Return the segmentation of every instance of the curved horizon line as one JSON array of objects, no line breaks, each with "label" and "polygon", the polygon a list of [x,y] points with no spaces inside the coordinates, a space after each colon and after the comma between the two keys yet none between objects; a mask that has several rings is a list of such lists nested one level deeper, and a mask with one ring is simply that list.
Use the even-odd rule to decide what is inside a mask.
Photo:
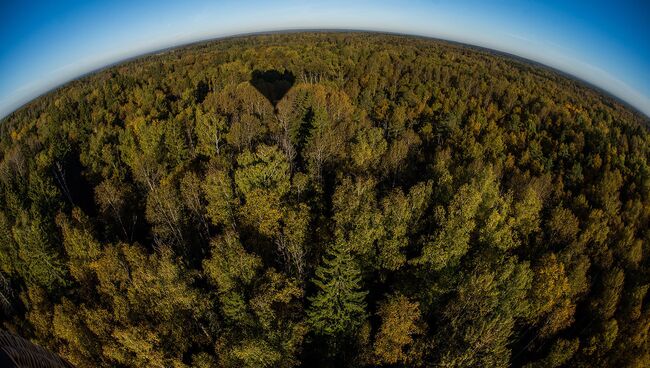
[{"label": "curved horizon line", "polygon": [[[612,92],[570,72],[534,59],[514,53],[495,49],[480,45],[429,35],[396,31],[376,29],[344,28],[301,28],[292,28],[272,29],[212,36],[174,44],[156,49],[120,58],[97,67],[89,67],[90,70],[81,73],[73,77],[57,83],[32,97],[28,97],[26,101],[10,111],[5,115],[0,117],[0,124],[33,102],[58,90],[72,83],[99,73],[108,69],[147,57],[163,53],[182,49],[201,44],[224,41],[232,39],[254,36],[299,33],[314,33],[318,32],[327,33],[363,33],[418,38],[451,44],[467,48],[493,53],[519,63],[526,63],[538,68],[544,68],[560,76],[581,84],[585,87],[620,104],[634,114],[646,121],[646,126],[650,128],[650,114],[635,106],[624,98]],[[626,86],[632,90],[632,87]]]}]

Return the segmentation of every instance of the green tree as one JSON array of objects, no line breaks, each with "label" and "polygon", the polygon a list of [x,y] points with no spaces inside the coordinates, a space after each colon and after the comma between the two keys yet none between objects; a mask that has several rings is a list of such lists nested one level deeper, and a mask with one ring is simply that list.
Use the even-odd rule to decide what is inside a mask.
[{"label": "green tree", "polygon": [[241,221],[247,223],[255,227],[260,233],[269,237],[274,237],[280,229],[280,221],[283,216],[283,198],[288,192],[290,188],[289,171],[289,164],[279,150],[272,146],[260,145],[254,154],[248,150],[240,155],[237,160],[239,166],[235,174],[235,183],[239,193],[243,196],[244,202],[241,208]]},{"label": "green tree", "polygon": [[52,240],[48,234],[46,225],[40,217],[30,217],[26,214],[22,214],[18,221],[12,230],[14,239],[17,245],[17,262],[16,266],[23,279],[30,283],[34,283],[46,289],[51,291],[58,286],[63,286],[66,282],[66,271],[63,261],[52,244]]},{"label": "green tree", "polygon": [[317,288],[317,293],[310,299],[310,305],[307,313],[309,322],[314,332],[319,335],[335,337],[336,338],[354,336],[355,329],[361,325],[367,316],[365,300],[367,292],[363,291],[361,275],[348,247],[340,243],[329,247],[327,254],[322,260],[322,264],[318,266],[315,272],[316,276],[313,281]]},{"label": "green tree", "polygon": [[234,321],[244,321],[251,318],[247,309],[243,293],[245,287],[251,284],[262,265],[260,258],[254,254],[247,252],[242,245],[235,233],[228,231],[221,237],[215,238],[211,243],[211,257],[203,261],[203,268],[211,283],[215,285],[220,295],[220,303],[225,317]]},{"label": "green tree", "polygon": [[210,169],[206,175],[202,185],[205,195],[207,203],[205,208],[208,217],[213,224],[234,227],[235,225],[235,212],[238,202],[233,189],[234,184],[231,177],[226,169],[216,167]]},{"label": "green tree", "polygon": [[221,154],[225,141],[224,137],[226,133],[226,123],[224,118],[213,113],[209,112],[205,113],[201,110],[197,109],[195,118],[196,124],[195,129],[197,137],[197,152],[206,156],[210,157]]},{"label": "green tree", "polygon": [[364,179],[359,177],[356,181],[346,177],[337,188],[333,197],[335,227],[334,232],[336,241],[342,244],[348,244],[349,251],[358,256],[364,264],[373,262],[376,253],[376,244],[385,235],[382,214],[378,207],[375,189],[376,182],[373,178]]},{"label": "green tree", "polygon": [[446,210],[441,206],[436,208],[436,216],[440,225],[439,230],[424,243],[421,256],[415,259],[416,264],[426,265],[436,270],[439,270],[460,259],[469,249],[470,236],[476,225],[475,217],[481,202],[481,192],[473,185],[466,184],[461,186],[449,205]]},{"label": "green tree", "polygon": [[68,256],[67,265],[71,276],[79,282],[85,285],[92,284],[93,273],[90,264],[100,257],[102,248],[99,242],[95,238],[92,232],[92,226],[88,217],[84,215],[79,208],[74,208],[72,212],[72,220],[60,213],[57,219],[57,224],[61,229],[63,237],[63,245]]},{"label": "green tree", "polygon": [[411,188],[407,196],[399,189],[394,190],[382,200],[383,224],[385,231],[385,236],[381,238],[378,244],[379,250],[379,259],[382,267],[389,270],[396,270],[402,267],[406,262],[406,256],[403,251],[409,244],[410,238],[418,229],[418,224],[428,206],[430,197],[432,192],[432,182],[418,183]]},{"label": "green tree", "polygon": [[387,149],[387,143],[383,136],[383,131],[379,128],[370,128],[368,129],[363,129],[358,131],[355,143],[352,144],[351,149],[351,159],[356,167],[361,170],[371,170],[377,168],[381,160]]}]

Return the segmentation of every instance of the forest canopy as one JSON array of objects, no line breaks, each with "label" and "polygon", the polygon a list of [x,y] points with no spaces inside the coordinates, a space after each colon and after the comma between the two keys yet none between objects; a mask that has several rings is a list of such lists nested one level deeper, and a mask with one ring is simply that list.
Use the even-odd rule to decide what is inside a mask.
[{"label": "forest canopy", "polygon": [[287,367],[338,366],[365,367],[648,367],[650,358],[650,121],[602,93],[554,71],[481,49],[415,37],[361,33],[306,32],[251,36],[212,41],[150,55],[96,72],[40,97],[0,122],[0,305],[3,329],[30,339],[79,367]]}]

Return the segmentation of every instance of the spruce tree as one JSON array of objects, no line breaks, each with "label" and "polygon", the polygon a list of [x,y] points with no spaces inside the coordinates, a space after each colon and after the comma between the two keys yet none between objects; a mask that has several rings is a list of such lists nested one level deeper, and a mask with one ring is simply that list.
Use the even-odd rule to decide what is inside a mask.
[{"label": "spruce tree", "polygon": [[365,297],[367,292],[363,291],[361,274],[347,246],[341,243],[335,243],[328,251],[321,264],[316,270],[316,277],[313,281],[318,289],[317,295],[310,299],[311,305],[308,311],[308,319],[315,332],[320,335],[334,337],[345,337],[362,324],[366,316],[366,308]]}]

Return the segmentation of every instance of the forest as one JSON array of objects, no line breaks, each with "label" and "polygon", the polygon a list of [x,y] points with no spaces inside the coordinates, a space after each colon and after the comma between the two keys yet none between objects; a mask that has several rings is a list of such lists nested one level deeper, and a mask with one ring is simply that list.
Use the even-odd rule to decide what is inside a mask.
[{"label": "forest", "polygon": [[0,305],[2,329],[34,341],[77,367],[649,367],[650,359],[650,120],[603,93],[550,69],[474,47],[416,37],[356,32],[300,32],[238,37],[200,43],[141,57],[75,80],[35,100],[0,121]]}]

